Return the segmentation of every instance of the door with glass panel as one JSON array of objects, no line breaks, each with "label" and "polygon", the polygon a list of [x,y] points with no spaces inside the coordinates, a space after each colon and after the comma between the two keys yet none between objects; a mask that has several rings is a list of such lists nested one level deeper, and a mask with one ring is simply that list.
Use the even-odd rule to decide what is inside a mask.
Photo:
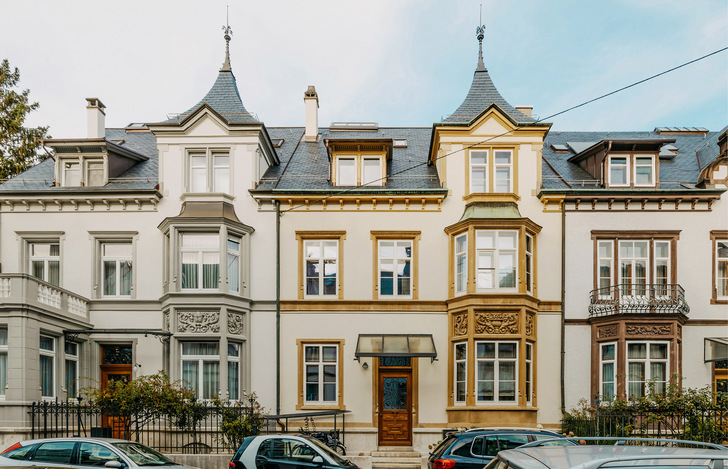
[{"label": "door with glass panel", "polygon": [[394,446],[408,446],[412,444],[412,366],[410,357],[381,357],[378,369],[378,402],[379,414],[378,423],[379,445]]},{"label": "door with glass panel", "polygon": [[[101,350],[102,362],[100,366],[101,376],[101,389],[106,389],[113,386],[115,382],[127,382],[131,380],[132,372],[132,350],[131,345],[123,344],[109,344],[102,346]],[[113,438],[129,439],[129,436],[124,433],[130,417],[113,412],[102,414],[102,427],[106,429],[108,435]]]},{"label": "door with glass panel", "polygon": [[620,276],[621,300],[624,303],[642,303],[647,301],[647,282],[649,258],[649,241],[645,240],[641,241],[619,241]]}]

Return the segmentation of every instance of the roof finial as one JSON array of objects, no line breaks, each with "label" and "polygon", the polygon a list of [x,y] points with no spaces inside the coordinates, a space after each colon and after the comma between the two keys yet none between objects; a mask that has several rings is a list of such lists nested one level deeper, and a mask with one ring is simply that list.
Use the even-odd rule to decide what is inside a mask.
[{"label": "roof finial", "polygon": [[224,38],[226,42],[226,55],[225,60],[220,71],[232,71],[231,69],[230,62],[229,45],[233,32],[229,24],[229,7],[228,5],[227,10],[226,25],[222,28],[225,34]]},{"label": "roof finial", "polygon": [[481,25],[476,28],[477,38],[479,42],[479,54],[478,65],[476,70],[480,71],[481,70],[486,70],[484,64],[482,50],[482,42],[484,38],[485,27],[482,23],[482,4],[480,4],[480,23]]}]

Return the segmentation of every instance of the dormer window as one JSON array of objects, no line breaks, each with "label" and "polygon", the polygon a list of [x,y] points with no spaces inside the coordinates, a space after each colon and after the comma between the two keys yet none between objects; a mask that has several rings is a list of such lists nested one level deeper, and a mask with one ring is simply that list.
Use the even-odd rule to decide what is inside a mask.
[{"label": "dormer window", "polygon": [[61,177],[61,187],[78,187],[82,186],[89,187],[97,187],[105,185],[105,179],[104,162],[103,158],[94,158],[81,157],[77,158],[64,158],[60,159]]},{"label": "dormer window", "polygon": [[188,191],[194,193],[201,193],[205,192],[218,193],[230,193],[230,159],[229,150],[225,149],[216,150],[206,149],[199,150],[189,150],[188,155]]},{"label": "dormer window", "polygon": [[610,155],[608,158],[608,185],[611,187],[655,187],[656,174],[655,155],[621,154],[619,155]]},{"label": "dormer window", "polygon": [[510,193],[514,192],[513,185],[513,150],[498,149],[488,150],[474,149],[469,151],[470,165],[470,193]]},{"label": "dormer window", "polygon": [[654,186],[654,172],[655,168],[653,156],[635,156],[635,186]]},{"label": "dormer window", "polygon": [[371,142],[351,143],[331,142],[330,147],[332,154],[332,183],[336,186],[383,186],[386,182],[386,160],[391,151],[391,144],[387,144]]},{"label": "dormer window", "polygon": [[612,156],[609,163],[610,185],[613,186],[624,186],[629,185],[628,157],[618,156]]}]

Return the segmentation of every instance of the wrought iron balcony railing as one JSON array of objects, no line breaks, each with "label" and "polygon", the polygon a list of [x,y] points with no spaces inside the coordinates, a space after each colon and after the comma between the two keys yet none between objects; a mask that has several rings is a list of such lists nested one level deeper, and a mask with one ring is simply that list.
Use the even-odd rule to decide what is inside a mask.
[{"label": "wrought iron balcony railing", "polygon": [[589,318],[620,314],[681,314],[687,316],[690,309],[685,300],[684,290],[679,284],[643,284],[639,285],[629,284],[620,284],[594,290],[590,294]]}]

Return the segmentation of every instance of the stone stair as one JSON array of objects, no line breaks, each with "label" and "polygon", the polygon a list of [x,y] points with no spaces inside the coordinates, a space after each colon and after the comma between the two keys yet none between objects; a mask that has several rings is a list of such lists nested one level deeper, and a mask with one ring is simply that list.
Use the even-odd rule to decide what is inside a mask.
[{"label": "stone stair", "polygon": [[376,451],[372,451],[371,455],[372,459],[372,469],[421,469],[423,466],[423,460],[422,455],[411,447],[406,447],[392,446],[390,447],[379,447]]}]

